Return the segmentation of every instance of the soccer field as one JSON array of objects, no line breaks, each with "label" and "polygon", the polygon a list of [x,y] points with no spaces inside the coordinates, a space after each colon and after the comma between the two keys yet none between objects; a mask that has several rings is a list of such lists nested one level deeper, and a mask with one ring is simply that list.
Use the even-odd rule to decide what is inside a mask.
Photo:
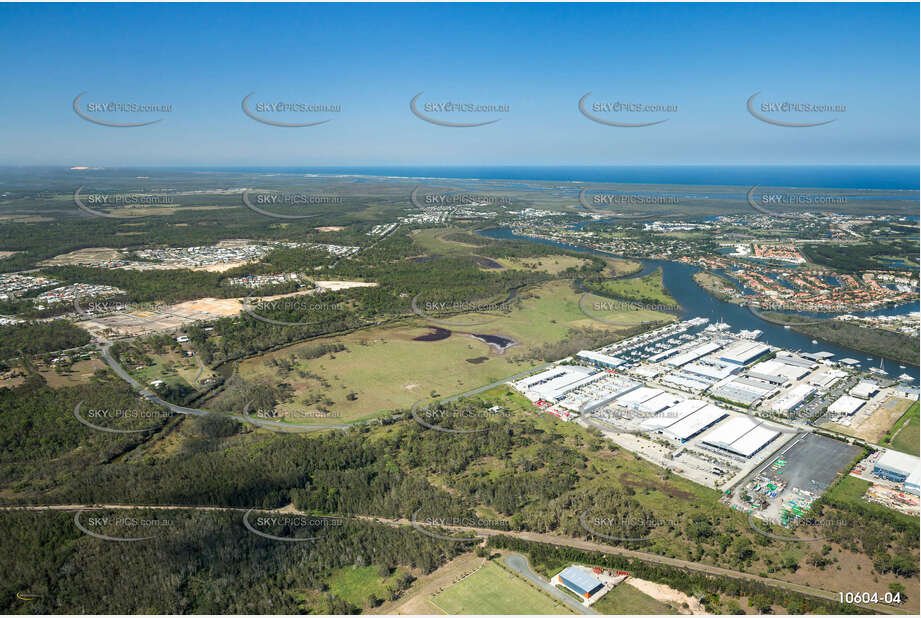
[{"label": "soccer field", "polygon": [[491,563],[487,563],[475,573],[429,599],[440,610],[448,614],[570,614],[574,613],[565,605],[553,599],[513,574]]}]

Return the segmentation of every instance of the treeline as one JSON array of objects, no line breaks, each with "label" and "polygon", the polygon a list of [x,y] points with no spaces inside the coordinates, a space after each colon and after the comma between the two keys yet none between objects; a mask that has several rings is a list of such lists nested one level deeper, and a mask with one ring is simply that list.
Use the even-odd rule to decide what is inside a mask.
[{"label": "treeline", "polygon": [[826,265],[838,271],[853,273],[868,270],[914,270],[909,266],[887,265],[873,258],[881,256],[903,256],[911,260],[917,260],[918,252],[918,241],[906,239],[884,242],[878,241],[841,245],[817,243],[803,245],[800,249],[809,260],[817,264]]},{"label": "treeline", "polygon": [[772,604],[782,606],[792,614],[822,613],[833,614],[873,614],[871,610],[865,610],[854,605],[832,602],[751,580],[714,576],[669,566],[654,564],[613,554],[583,551],[577,549],[527,541],[503,535],[490,537],[488,544],[492,547],[526,553],[534,567],[545,574],[554,572],[564,565],[575,563],[626,571],[633,577],[663,584],[702,600],[711,612],[719,613],[719,599],[714,592],[738,598],[744,596],[749,598],[754,606],[762,613],[770,613]]},{"label": "treeline", "polygon": [[[919,343],[917,338],[883,329],[860,326],[854,323],[835,319],[827,319],[817,323],[800,324],[796,322],[809,319],[784,314],[782,319],[790,324],[793,330],[830,343],[841,345],[849,348],[902,362],[919,365]],[[768,313],[769,318],[775,314]]]},{"label": "treeline", "polygon": [[0,326],[0,360],[7,360],[16,356],[41,354],[78,347],[90,343],[91,337],[88,332],[65,320],[56,320],[47,322],[27,322]]},{"label": "treeline", "polygon": [[[0,520],[0,534],[7,541],[0,555],[0,612],[44,614],[355,614],[382,601],[397,599],[413,580],[408,574],[393,578],[382,599],[361,599],[360,605],[331,593],[328,581],[337,570],[357,566],[378,566],[377,577],[386,582],[397,567],[429,573],[466,549],[461,544],[435,539],[411,530],[355,520],[342,520],[342,525],[306,528],[258,526],[259,513],[252,513],[249,520],[257,530],[284,537],[316,536],[316,541],[280,542],[251,533],[242,525],[243,512],[210,512],[183,510],[87,511],[83,516],[83,526],[92,517],[118,517],[161,522],[157,527],[141,529],[111,525],[103,529],[111,536],[153,536],[150,540],[128,543],[106,541],[86,535],[75,527],[73,513],[47,512],[7,512]],[[33,600],[20,601],[16,593],[33,596]]]}]

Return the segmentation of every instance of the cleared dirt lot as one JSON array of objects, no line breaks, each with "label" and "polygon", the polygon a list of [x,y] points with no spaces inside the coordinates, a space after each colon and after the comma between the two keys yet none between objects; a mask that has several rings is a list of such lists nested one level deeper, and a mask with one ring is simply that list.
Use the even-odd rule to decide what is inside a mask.
[{"label": "cleared dirt lot", "polygon": [[[172,331],[186,324],[201,320],[210,320],[237,315],[243,310],[243,299],[237,298],[229,299],[203,298],[170,305],[166,305],[156,310],[135,311],[85,320],[77,323],[96,337],[113,337],[138,336]],[[376,283],[341,281],[323,281],[317,283],[320,292],[360,287],[376,286]],[[291,293],[260,297],[264,302],[292,296],[315,294],[317,290],[311,289]]]}]

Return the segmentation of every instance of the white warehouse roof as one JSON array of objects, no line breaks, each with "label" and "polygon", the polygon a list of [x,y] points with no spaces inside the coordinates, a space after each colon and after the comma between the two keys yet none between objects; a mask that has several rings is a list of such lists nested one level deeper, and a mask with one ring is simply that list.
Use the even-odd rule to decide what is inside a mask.
[{"label": "white warehouse roof", "polygon": [[680,400],[670,393],[663,392],[645,401],[638,406],[639,410],[642,412],[654,414],[660,412],[673,406]]},{"label": "white warehouse roof", "polygon": [[917,471],[921,460],[917,457],[897,451],[893,449],[889,449],[879,458],[875,465],[888,470],[894,471],[907,476]]},{"label": "white warehouse roof", "polygon": [[720,355],[721,359],[730,362],[743,365],[760,356],[767,352],[769,348],[763,344],[751,341],[737,341],[726,348]]},{"label": "white warehouse roof", "polygon": [[589,350],[585,350],[578,352],[577,357],[592,362],[600,363],[608,366],[617,367],[625,362],[623,359],[605,354]]},{"label": "white warehouse roof", "polygon": [[849,395],[843,395],[828,407],[829,412],[849,415],[855,413],[866,401]]},{"label": "white warehouse roof", "polygon": [[716,428],[701,440],[709,445],[729,451],[748,458],[778,436],[780,432],[769,428],[747,416],[736,416]]},{"label": "white warehouse roof", "polygon": [[794,409],[799,405],[809,396],[815,392],[815,388],[806,384],[800,384],[791,388],[781,397],[775,400],[771,405],[771,409],[775,411],[785,412]]},{"label": "white warehouse roof", "polygon": [[873,382],[866,380],[862,380],[853,388],[849,392],[850,394],[860,398],[867,399],[871,397],[879,390],[877,385]]},{"label": "white warehouse roof", "polygon": [[727,416],[727,412],[716,406],[711,404],[706,404],[705,406],[669,426],[666,431],[675,438],[683,441],[691,438],[704,429],[721,419]]},{"label": "white warehouse roof", "polygon": [[634,390],[622,396],[616,400],[618,404],[626,406],[629,405],[637,405],[653,398],[663,393],[663,391],[659,389],[644,386]]},{"label": "white warehouse roof", "polygon": [[659,414],[644,421],[641,425],[642,429],[648,431],[653,431],[667,427],[674,424],[680,420],[699,410],[705,406],[706,402],[698,400],[690,399],[681,402],[665,410]]},{"label": "white warehouse roof", "polygon": [[696,359],[711,353],[721,348],[722,344],[716,343],[711,341],[695,347],[676,356],[665,361],[666,364],[675,367],[683,365]]}]

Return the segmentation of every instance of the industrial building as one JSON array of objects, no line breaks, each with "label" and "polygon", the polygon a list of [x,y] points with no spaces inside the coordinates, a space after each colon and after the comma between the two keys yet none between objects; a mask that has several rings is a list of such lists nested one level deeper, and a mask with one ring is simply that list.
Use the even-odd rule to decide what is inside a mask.
[{"label": "industrial building", "polygon": [[532,401],[546,400],[555,402],[574,390],[604,377],[606,374],[586,367],[566,365],[554,367],[514,383],[513,386]]},{"label": "industrial building", "polygon": [[579,359],[592,364],[596,366],[608,369],[614,369],[624,364],[626,361],[620,358],[597,352],[588,350],[585,350],[578,352],[577,357]]},{"label": "industrial building", "polygon": [[662,383],[669,384],[678,388],[694,392],[700,392],[710,387],[711,383],[699,378],[680,372],[675,372],[662,377],[660,380]]},{"label": "industrial building", "polygon": [[691,349],[666,360],[665,363],[673,367],[679,367],[716,351],[724,346],[720,343],[711,341],[697,346]]},{"label": "industrial building", "polygon": [[864,400],[848,395],[843,395],[839,398],[828,407],[827,411],[832,414],[851,415],[857,412],[866,402]]},{"label": "industrial building", "polygon": [[679,403],[649,419],[645,420],[641,425],[641,429],[645,431],[657,431],[673,424],[707,405],[705,401],[689,399]]},{"label": "industrial building", "polygon": [[721,380],[736,373],[741,369],[741,365],[725,362],[710,360],[698,360],[683,366],[682,371],[689,374],[713,380]]},{"label": "industrial building", "polygon": [[686,442],[726,417],[729,413],[716,406],[707,403],[695,410],[676,418],[670,410],[666,410],[652,419],[648,419],[643,424],[644,429],[651,430],[681,443]]},{"label": "industrial building", "polygon": [[710,391],[712,395],[744,405],[750,405],[755,402],[769,397],[778,391],[778,387],[774,381],[763,379],[751,372],[744,376],[739,376],[719,384]]},{"label": "industrial building", "polygon": [[745,340],[738,341],[726,347],[719,355],[720,360],[740,366],[744,366],[765,355],[769,352],[769,347],[763,344],[752,341]]},{"label": "industrial building", "polygon": [[812,364],[807,361],[795,362],[799,360],[791,357],[779,357],[758,363],[751,368],[751,372],[767,376],[772,376],[789,380],[799,380],[810,373]]},{"label": "industrial building", "polygon": [[779,436],[780,432],[765,426],[763,422],[756,421],[747,416],[736,416],[717,427],[701,439],[703,443],[714,447],[747,458],[751,457]]},{"label": "industrial building", "polygon": [[878,392],[879,388],[877,384],[868,380],[861,380],[856,386],[849,391],[849,394],[862,399],[869,399],[875,395]]},{"label": "industrial building", "polygon": [[583,570],[575,566],[569,566],[558,575],[560,582],[569,589],[581,597],[588,599],[596,592],[603,587],[602,582],[593,577]]},{"label": "industrial building", "polygon": [[873,475],[898,483],[904,483],[910,476],[914,475],[913,483],[917,481],[917,475],[921,461],[918,457],[906,454],[895,450],[889,449],[877,460],[873,470]]},{"label": "industrial building", "polygon": [[600,379],[570,392],[563,400],[558,402],[563,408],[581,413],[588,413],[604,405],[625,394],[642,387],[641,383],[622,376],[607,373]]},{"label": "industrial building", "polygon": [[906,492],[916,495],[921,495],[921,488],[919,488],[919,483],[921,483],[921,467],[914,470],[907,478],[904,483],[904,488]]},{"label": "industrial building", "polygon": [[616,403],[621,406],[630,410],[639,411],[641,405],[645,402],[664,393],[661,389],[652,388],[644,386],[631,391],[617,399]]},{"label": "industrial building", "polygon": [[810,396],[815,392],[815,388],[806,384],[797,384],[771,404],[771,410],[782,413],[788,413],[793,411],[801,405]]}]

